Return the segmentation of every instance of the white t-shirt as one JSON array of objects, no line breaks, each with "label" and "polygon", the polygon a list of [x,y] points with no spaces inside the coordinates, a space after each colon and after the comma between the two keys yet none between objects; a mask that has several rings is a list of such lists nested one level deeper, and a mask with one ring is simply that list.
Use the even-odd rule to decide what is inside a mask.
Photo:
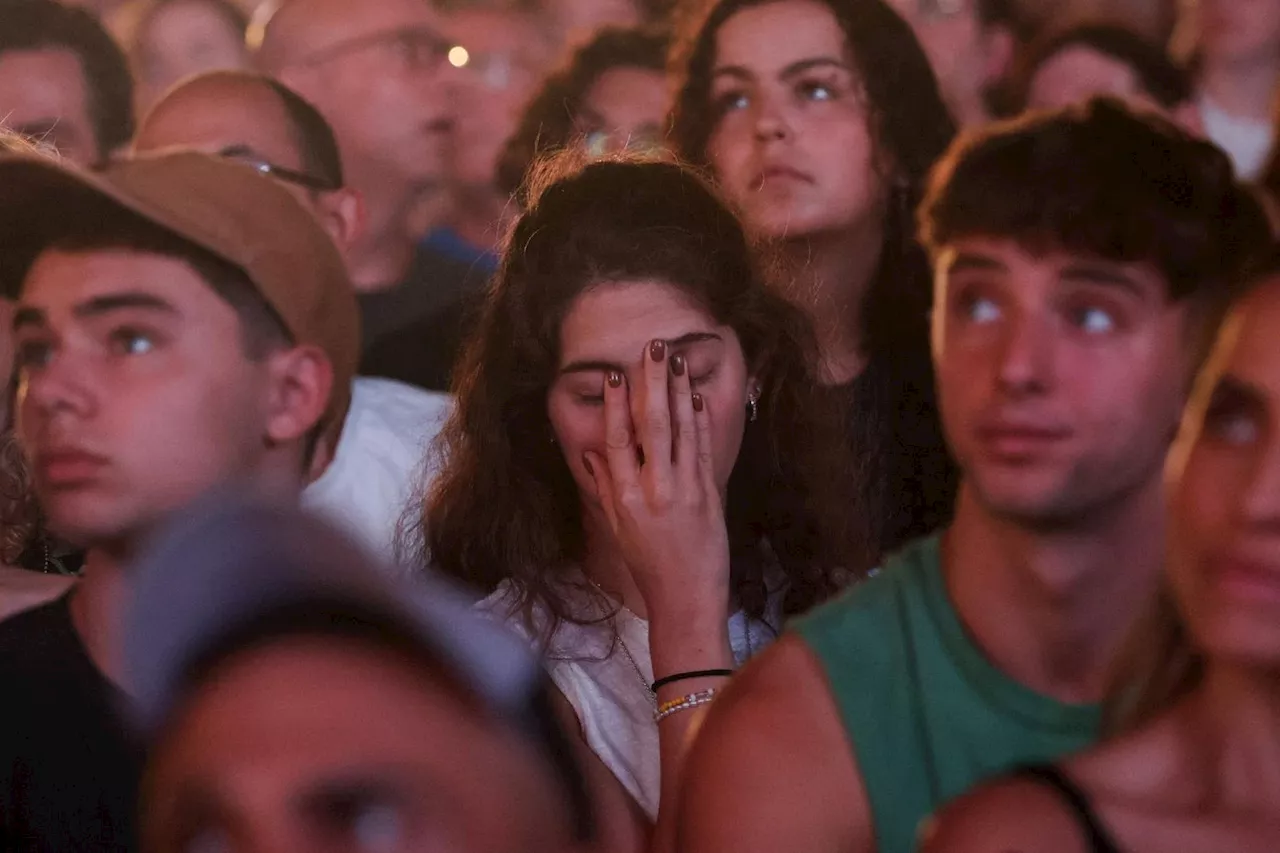
[{"label": "white t-shirt", "polygon": [[1273,144],[1274,132],[1271,122],[1242,117],[1227,113],[1203,95],[1198,102],[1205,133],[1209,139],[1225,151],[1233,162],[1237,175],[1241,180],[1250,181],[1257,179],[1265,165]]},{"label": "white t-shirt", "polygon": [[[647,688],[654,680],[649,644],[649,623],[623,608],[609,621],[592,625],[563,622],[543,652],[552,681],[574,708],[588,745],[619,780],[652,821],[657,816],[660,793],[660,760],[658,727],[653,718],[655,703]],[[743,612],[734,613],[729,622],[730,641],[736,662],[740,664],[772,643],[781,625],[781,594],[772,595],[765,621],[748,620]],[[476,606],[480,611],[503,621],[532,644],[539,646],[538,638],[531,635],[518,613],[512,613],[514,594],[506,582],[495,593]],[[534,619],[540,633],[547,623],[546,609],[535,607]]]},{"label": "white t-shirt", "polygon": [[360,377],[354,381],[351,404],[334,458],[326,472],[303,492],[303,505],[341,526],[385,559],[393,559],[397,526],[403,514],[425,484],[424,474],[434,471],[434,462],[428,451],[451,409],[451,397],[390,380]]}]

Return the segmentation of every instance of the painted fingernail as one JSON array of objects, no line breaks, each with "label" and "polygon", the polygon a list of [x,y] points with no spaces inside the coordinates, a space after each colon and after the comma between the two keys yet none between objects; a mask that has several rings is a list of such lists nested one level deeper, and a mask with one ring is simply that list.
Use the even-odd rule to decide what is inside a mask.
[{"label": "painted fingernail", "polygon": [[620,387],[622,383],[622,377],[620,373],[616,371],[610,371],[607,376],[607,381],[610,386],[614,388]]},{"label": "painted fingernail", "polygon": [[594,470],[588,456],[584,454],[582,458],[583,463],[588,473],[594,476]]},{"label": "painted fingernail", "polygon": [[702,395],[695,392],[692,396],[692,404],[695,411],[699,412],[703,411],[704,403]]},{"label": "painted fingernail", "polygon": [[666,352],[666,343],[662,340],[653,340],[650,345],[650,356],[654,362],[661,362],[665,358]]},{"label": "painted fingernail", "polygon": [[684,356],[676,354],[671,357],[670,362],[671,372],[676,376],[684,376],[686,367]]}]

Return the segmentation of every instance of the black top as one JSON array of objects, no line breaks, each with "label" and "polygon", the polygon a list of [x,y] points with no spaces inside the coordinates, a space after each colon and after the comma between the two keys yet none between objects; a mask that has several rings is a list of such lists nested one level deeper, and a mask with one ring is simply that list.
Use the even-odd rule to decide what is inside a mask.
[{"label": "black top", "polygon": [[1055,765],[1036,765],[1024,768],[1014,773],[1015,777],[1032,781],[1052,790],[1072,814],[1086,840],[1091,853],[1121,853],[1121,849],[1114,841],[1097,816],[1084,792]]},{"label": "black top", "polygon": [[7,851],[115,851],[135,849],[135,807],[142,762],[142,749],[128,734],[119,716],[125,698],[94,666],[72,625],[68,596],[47,605],[16,615],[0,624],[0,814],[0,849]]},{"label": "black top", "polygon": [[418,245],[408,274],[402,282],[388,289],[357,294],[361,315],[363,352],[367,355],[388,337],[415,325],[426,322],[449,310],[465,297],[480,290],[488,276],[484,266],[464,263],[429,247]]},{"label": "black top", "polygon": [[458,300],[432,316],[414,322],[381,338],[365,348],[360,367],[360,375],[396,380],[431,391],[448,392],[451,387],[451,376],[464,344],[474,327],[481,306],[480,293],[476,292]]}]

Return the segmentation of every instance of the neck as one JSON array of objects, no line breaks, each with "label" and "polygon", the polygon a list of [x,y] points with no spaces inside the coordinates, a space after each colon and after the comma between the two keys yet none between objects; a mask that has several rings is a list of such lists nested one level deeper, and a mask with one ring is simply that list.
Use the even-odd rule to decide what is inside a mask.
[{"label": "neck", "polygon": [[1202,71],[1200,83],[1201,92],[1215,105],[1230,115],[1270,121],[1277,84],[1280,79],[1280,55],[1266,55],[1254,59],[1208,65]]},{"label": "neck", "polygon": [[1008,676],[1032,689],[1065,702],[1097,702],[1104,696],[1113,660],[1131,623],[1151,598],[1161,567],[1164,548],[1163,507],[1159,476],[1145,488],[1098,517],[1044,531],[995,514],[980,505],[969,485],[962,486],[954,524],[945,534],[943,560],[949,594],[962,622],[989,659]]},{"label": "neck", "polygon": [[507,198],[489,188],[471,188],[458,191],[448,225],[468,244],[482,250],[496,250],[514,217],[511,205]]},{"label": "neck", "polygon": [[427,191],[386,176],[352,183],[361,193],[364,199],[367,221],[364,233],[348,250],[348,266],[357,291],[368,292],[388,289],[400,283],[407,275],[413,259],[418,235],[413,232],[411,223]]},{"label": "neck", "polygon": [[991,123],[994,118],[989,111],[982,90],[974,90],[961,93],[953,93],[952,97],[948,99],[948,105],[958,125],[962,128],[975,128],[984,126]]},{"label": "neck", "polygon": [[129,591],[128,578],[125,568],[134,554],[130,544],[90,549],[86,554],[83,576],[71,598],[70,607],[74,627],[90,658],[98,669],[109,680],[122,688],[124,679],[122,624]]},{"label": "neck", "polygon": [[806,311],[813,325],[818,344],[823,378],[831,385],[844,384],[858,377],[866,363],[861,331],[863,303],[879,265],[883,244],[883,229],[878,219],[876,225],[836,234],[826,234],[785,241],[778,247],[791,291],[787,294]]},{"label": "neck", "polygon": [[1194,776],[1206,780],[1206,788],[1201,794],[1203,806],[1237,813],[1280,814],[1280,741],[1275,737],[1280,728],[1280,681],[1274,668],[1261,670],[1249,667],[1215,664],[1210,662],[1201,687],[1178,713],[1178,720],[1184,729],[1195,765]]}]

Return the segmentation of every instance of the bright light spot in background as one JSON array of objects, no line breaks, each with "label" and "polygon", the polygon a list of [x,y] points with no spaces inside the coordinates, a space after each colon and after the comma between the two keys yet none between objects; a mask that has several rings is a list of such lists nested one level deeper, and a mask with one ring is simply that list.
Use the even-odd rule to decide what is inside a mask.
[{"label": "bright light spot in background", "polygon": [[461,68],[467,65],[470,57],[468,52],[463,46],[454,46],[448,52],[447,57],[450,64],[456,68]]}]

